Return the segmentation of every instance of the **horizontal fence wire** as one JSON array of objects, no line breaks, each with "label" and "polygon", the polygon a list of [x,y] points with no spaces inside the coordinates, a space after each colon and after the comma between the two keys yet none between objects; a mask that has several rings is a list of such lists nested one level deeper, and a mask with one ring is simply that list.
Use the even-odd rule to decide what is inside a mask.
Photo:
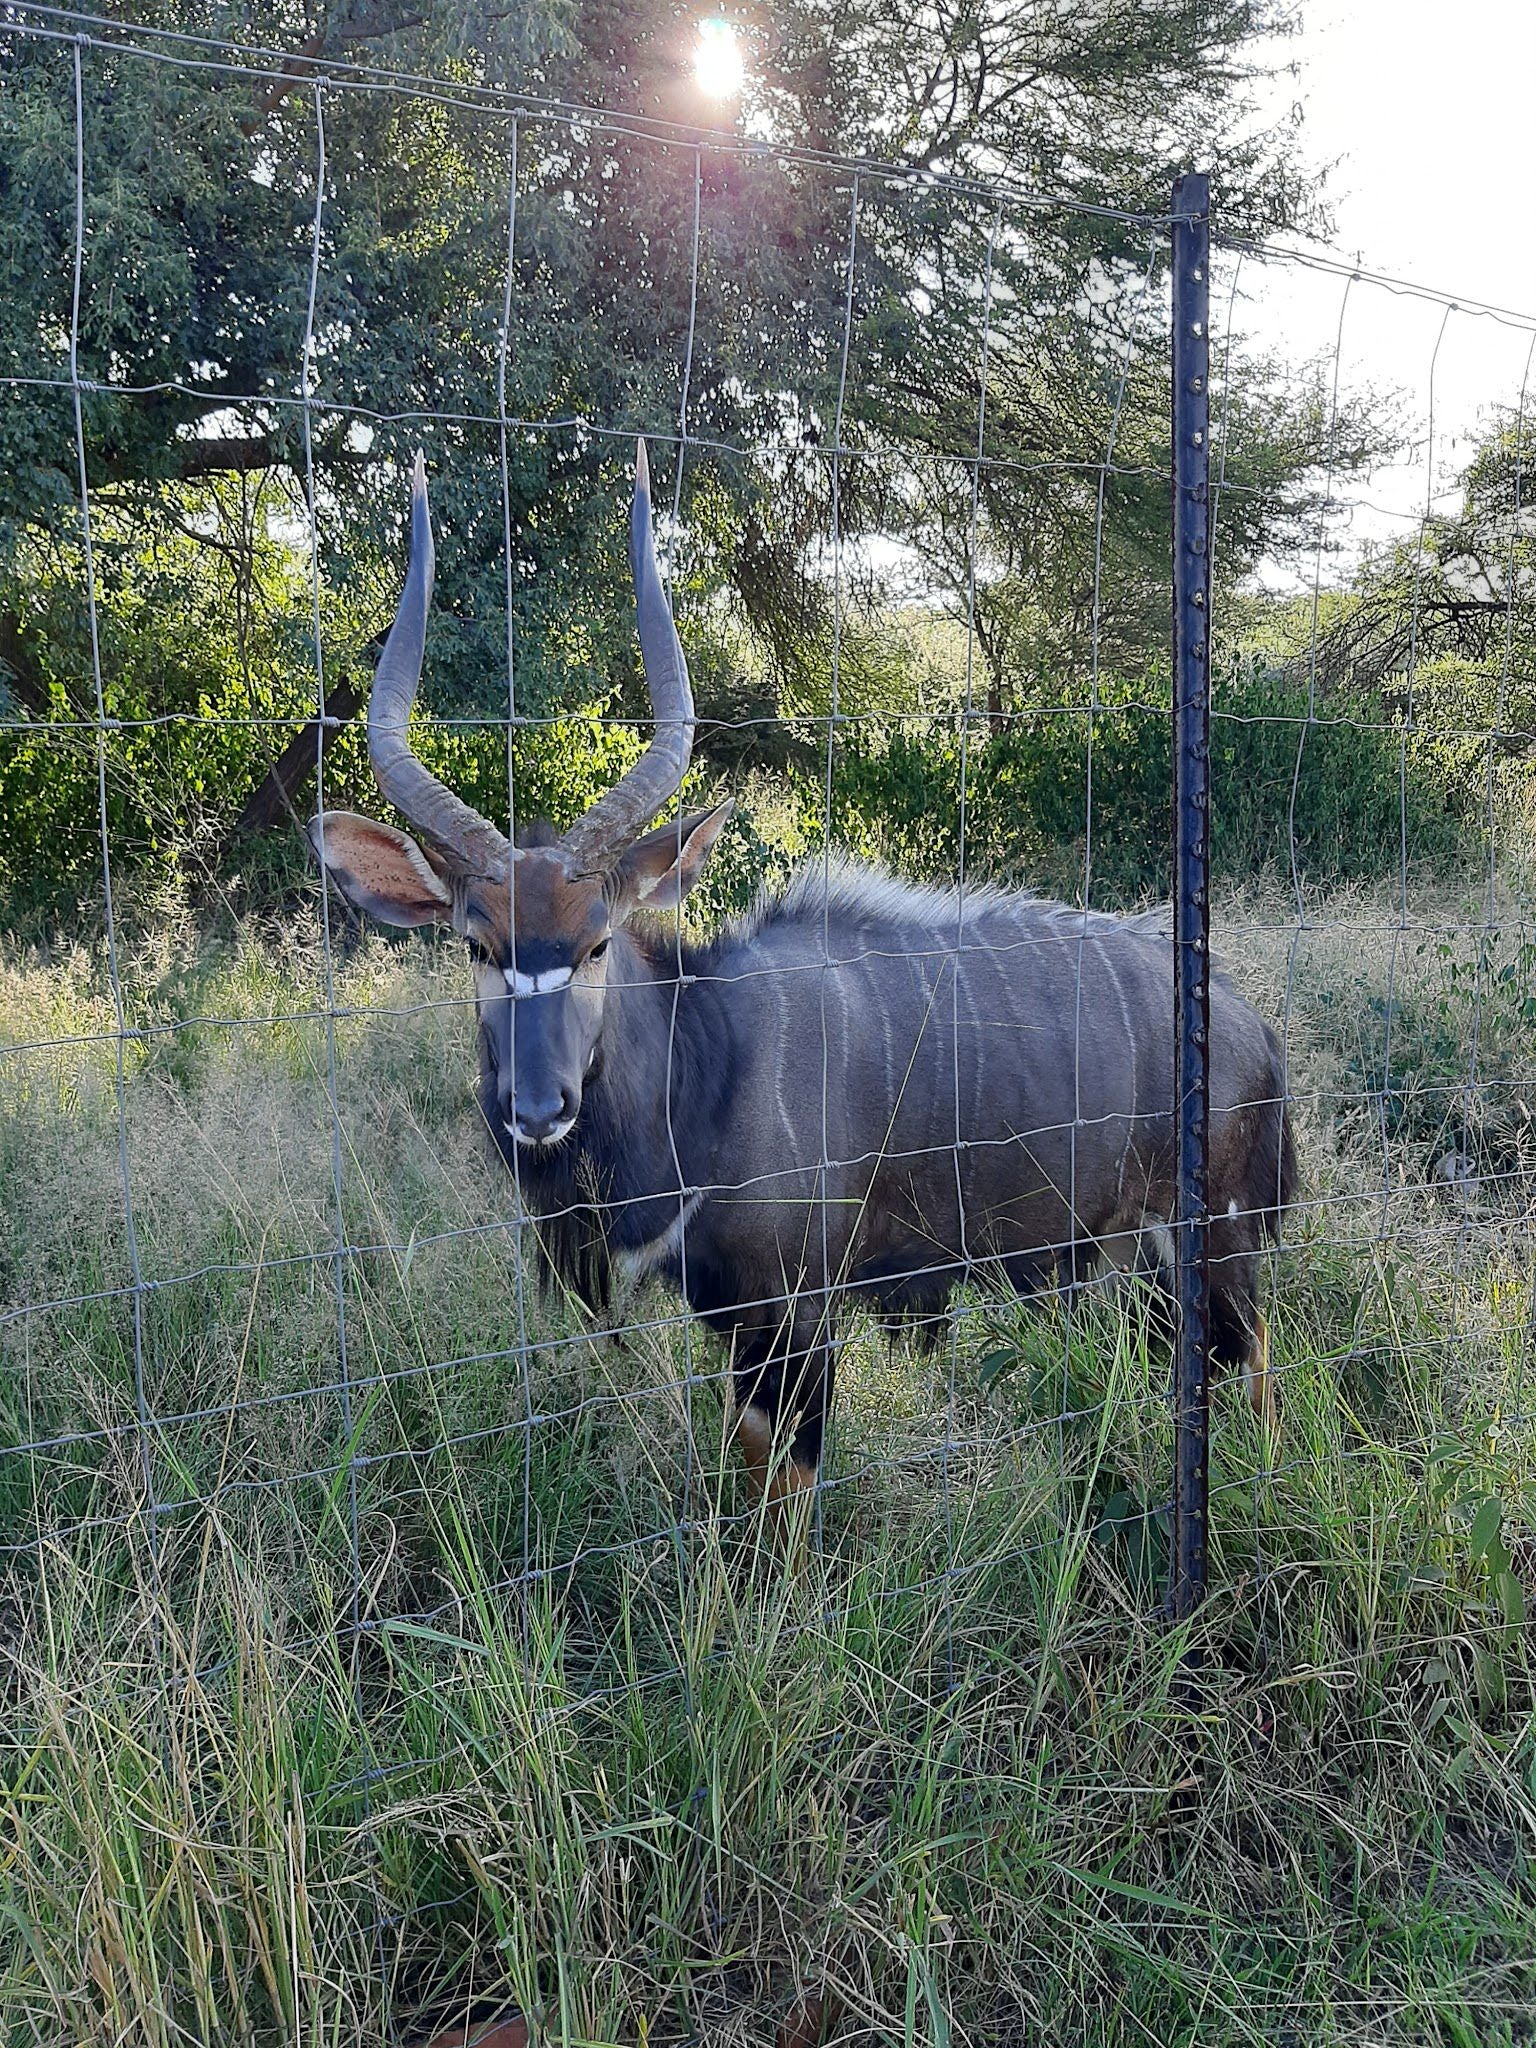
[{"label": "horizontal fence wire", "polygon": [[[812,1595],[785,1594],[761,1688],[840,1647],[850,1704],[837,1755],[915,1770],[967,1711],[998,1729],[1000,1784],[1032,1785],[1018,1728],[1058,1674],[1156,1659],[1176,1500],[1165,1290],[1176,1211],[1132,1137],[1174,1108],[1169,570],[1176,476],[1167,434],[1171,234],[1182,218],[1032,188],[27,4],[0,23],[3,62],[42,66],[70,162],[56,220],[55,325],[0,380],[36,438],[2,541],[43,593],[0,654],[0,794],[78,889],[80,907],[18,916],[0,957],[1,1239],[0,1603],[22,1747],[93,1725],[105,1671],[167,1743],[192,1702],[238,1703],[254,1675],[246,1606],[269,1654],[347,1724],[329,1790],[367,1943],[366,2038],[432,2007],[423,1984],[493,1982],[486,1875],[455,1843],[456,1757],[486,1772],[672,1708],[685,1893],[705,1926],[742,1881],[789,1919],[805,1897],[707,1826],[718,1692],[756,1653],[736,1605],[770,1556],[786,1448],[810,1457]],[[1464,1641],[1515,1670],[1532,1424],[1525,1369],[1536,1327],[1536,943],[1527,855],[1536,556],[1527,465],[1536,318],[1381,275],[1323,249],[1229,234],[1212,216],[1209,624],[1213,978],[1209,1262],[1217,1328],[1208,1487],[1198,1486],[1206,1681],[1271,1724],[1291,1689],[1367,1683],[1368,1646],[1328,1672],[1288,1632],[1326,1574],[1298,1534],[1307,1506],[1382,1485],[1436,1504],[1381,1534],[1375,1560],[1427,1665],[1443,1658],[1429,1603],[1461,1573]],[[616,954],[584,1099],[626,1088],[617,1122],[650,1133],[643,1184],[574,1170],[555,1188],[478,1064],[495,1028],[478,972],[548,971],[531,854],[511,865],[507,912],[533,966],[465,961],[462,936],[383,934],[317,875],[300,822],[370,805],[366,688],[405,572],[408,461],[424,448],[441,579],[414,742],[439,776],[521,834],[556,800],[579,812],[661,731],[635,675],[620,523],[638,431],[650,449],[662,570],[701,698],[693,772],[660,816],[678,846],[719,799],[738,805],[684,919]],[[187,337],[185,374],[147,376],[101,341],[111,80],[120,66],[282,107],[295,188],[287,385],[218,384],[221,336]],[[400,405],[376,325],[351,357],[344,279],[359,108],[483,123],[497,184],[462,360],[420,364]],[[628,207],[659,191],[629,359],[583,403],[529,407],[541,359],[579,343],[539,282],[567,174],[570,241],[596,234],[583,176]],[[1283,544],[1223,580],[1272,484],[1247,475],[1245,314],[1277,289],[1337,294]],[[219,492],[239,490],[244,542],[276,562],[245,671],[157,707],[134,620],[226,542]],[[1434,326],[1414,404],[1389,432],[1360,412],[1350,352],[1362,305],[1415,303]],[[719,165],[808,200],[814,230],[781,259],[782,302],[752,301],[740,230],[712,181]],[[213,857],[211,788],[235,745],[248,779],[304,754],[264,841]],[[1461,322],[1510,339],[1509,379],[1475,461],[1445,383]],[[521,1713],[435,1737],[423,1694],[515,1662]],[[1272,1030],[1281,1082],[1247,1086],[1242,1139],[1222,1119],[1237,996]],[[900,319],[950,323],[954,389],[920,404],[890,336]],[[1283,1109],[1296,1130],[1300,1181],[1275,1202],[1241,1163]],[[17,659],[50,631],[77,606],[76,668],[30,690]],[[726,574],[730,522],[760,547],[761,619]],[[1157,1002],[1124,978],[1127,914],[1166,968]],[[132,476],[124,449],[180,404],[173,457]],[[1009,524],[1034,510],[1068,566],[1052,585]],[[1276,1420],[1249,1411],[1251,1369],[1255,1285]],[[81,809],[34,833],[51,778],[73,777]],[[197,471],[214,438],[245,443],[252,476]],[[773,1391],[780,1437],[767,1461],[743,1419]],[[834,1384],[824,1453],[804,1451],[821,1375]],[[1048,414],[1036,447],[1023,425],[1065,379],[1081,412]],[[577,542],[553,561],[539,523],[565,516]],[[655,1101],[615,1065],[654,1052]],[[0,1983],[38,1984],[0,1941]],[[1011,577],[1024,626],[1000,644]],[[203,840],[166,861],[180,819]]]}]

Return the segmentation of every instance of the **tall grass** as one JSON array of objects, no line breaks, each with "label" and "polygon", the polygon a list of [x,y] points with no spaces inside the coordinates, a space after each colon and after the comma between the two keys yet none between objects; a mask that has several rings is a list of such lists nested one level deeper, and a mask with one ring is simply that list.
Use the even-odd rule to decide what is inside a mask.
[{"label": "tall grass", "polygon": [[[719,1354],[655,1292],[628,1306],[629,1335],[603,1341],[565,1304],[522,1301],[510,1193],[481,1157],[467,1103],[470,1038],[460,963],[429,948],[368,943],[339,965],[338,1117],[332,1126],[312,932],[301,927],[213,952],[171,927],[124,961],[132,1011],[122,1103],[141,1275],[137,1347],[118,1161],[117,1055],[97,961],[81,951],[6,960],[3,1150],[4,1369],[0,1477],[6,1742],[0,1802],[0,2030],[16,2042],[371,2044],[514,2006],[552,2043],[770,2042],[798,1989],[822,1990],[839,2040],[893,2043],[1495,2042],[1525,2040],[1536,2001],[1531,1487],[1529,1177],[1524,1146],[1518,931],[1485,944],[1454,901],[1406,932],[1393,904],[1360,892],[1296,922],[1257,891],[1227,901],[1227,950],[1291,1033],[1310,1198],[1270,1288],[1284,1433],[1270,1443],[1233,1393],[1217,1400],[1214,1596],[1187,1635],[1158,1621],[1170,1437],[1135,1297],[1109,1292],[1035,1309],[970,1299],[934,1355],[851,1333],[818,1549],[800,1581],[766,1555],[732,1455]],[[336,1153],[346,1238],[344,1374],[336,1289]],[[1453,1146],[1470,1159],[1454,1183],[1432,1177]]]}]

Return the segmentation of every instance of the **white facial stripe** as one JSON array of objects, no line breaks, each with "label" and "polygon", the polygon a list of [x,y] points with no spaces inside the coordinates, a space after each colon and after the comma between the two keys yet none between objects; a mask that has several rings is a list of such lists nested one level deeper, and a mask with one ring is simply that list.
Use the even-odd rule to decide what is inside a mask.
[{"label": "white facial stripe", "polygon": [[569,985],[573,977],[573,970],[568,967],[557,967],[538,974],[528,974],[512,969],[504,969],[503,974],[509,992],[517,999],[555,991]]}]

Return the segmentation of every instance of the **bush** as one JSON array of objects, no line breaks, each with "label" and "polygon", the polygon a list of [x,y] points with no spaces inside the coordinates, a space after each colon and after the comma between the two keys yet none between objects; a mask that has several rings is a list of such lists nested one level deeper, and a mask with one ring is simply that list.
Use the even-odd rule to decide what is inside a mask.
[{"label": "bush", "polygon": [[[942,877],[965,871],[1080,895],[1088,868],[1093,900],[1110,908],[1168,892],[1171,851],[1169,690],[1167,676],[1153,673],[1134,684],[1107,679],[1095,707],[1083,702],[1021,710],[997,733],[974,730],[963,750],[956,721],[949,718],[850,728],[838,744],[833,777],[834,828],[856,849],[914,872]],[[1234,680],[1219,690],[1212,730],[1213,865],[1227,879],[1292,865],[1292,843],[1302,879],[1317,886],[1376,878],[1407,861],[1444,867],[1475,844],[1482,820],[1483,772],[1476,742],[1456,747],[1383,718],[1379,707],[1333,701],[1322,716],[1308,720],[1306,689],[1261,672]]]},{"label": "bush", "polygon": [[[1088,871],[1092,901],[1108,908],[1167,893],[1170,861],[1170,748],[1168,676],[1155,670],[1134,683],[1105,679],[1095,707],[1082,700],[1024,707],[994,734],[978,719],[965,746],[953,713],[852,720],[838,731],[831,781],[834,840],[920,877],[976,874],[1081,898]],[[1305,689],[1262,672],[1240,676],[1219,689],[1212,732],[1215,869],[1226,878],[1291,869],[1292,841],[1301,878],[1317,887],[1377,878],[1407,862],[1444,868],[1477,845],[1487,797],[1484,748],[1454,720],[1410,730],[1374,702],[1333,699],[1309,722]],[[132,659],[114,659],[107,684],[107,714],[126,723],[108,736],[106,796],[114,872],[144,888],[186,869],[231,880],[221,839],[281,741],[313,708],[299,650],[291,658],[253,700],[250,678],[186,658],[181,718],[141,724],[151,698]],[[99,802],[95,742],[56,689],[57,724],[24,728],[0,739],[0,803],[8,822],[0,878],[11,917],[55,909],[100,886]],[[641,741],[588,705],[563,722],[519,731],[513,748],[520,819],[568,823],[630,764]],[[780,861],[745,813],[759,797],[798,820],[794,838],[820,845],[827,800],[824,768],[790,761],[757,776],[732,839],[741,843],[703,908],[737,908]],[[417,746],[436,774],[493,819],[507,816],[507,742],[500,727],[422,723]],[[239,848],[237,898],[249,905],[290,893],[308,858],[295,834],[291,844]],[[372,811],[378,801],[358,726],[350,727],[327,750],[327,801]],[[744,788],[738,766],[720,784],[706,761],[690,782],[690,801]],[[118,621],[108,620],[112,655],[127,655]]]}]

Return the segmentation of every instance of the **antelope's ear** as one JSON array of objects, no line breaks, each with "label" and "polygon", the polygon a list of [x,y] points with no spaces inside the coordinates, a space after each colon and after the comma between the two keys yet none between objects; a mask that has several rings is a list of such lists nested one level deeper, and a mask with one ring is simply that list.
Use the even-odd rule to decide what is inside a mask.
[{"label": "antelope's ear", "polygon": [[449,920],[452,903],[451,889],[423,849],[403,831],[349,812],[327,811],[310,820],[306,833],[326,872],[355,908],[387,924],[409,928]]},{"label": "antelope's ear", "polygon": [[617,897],[615,908],[618,913],[634,909],[668,911],[677,909],[694,886],[719,835],[729,818],[734,804],[729,799],[711,809],[688,814],[653,830],[627,848],[616,867]]}]

